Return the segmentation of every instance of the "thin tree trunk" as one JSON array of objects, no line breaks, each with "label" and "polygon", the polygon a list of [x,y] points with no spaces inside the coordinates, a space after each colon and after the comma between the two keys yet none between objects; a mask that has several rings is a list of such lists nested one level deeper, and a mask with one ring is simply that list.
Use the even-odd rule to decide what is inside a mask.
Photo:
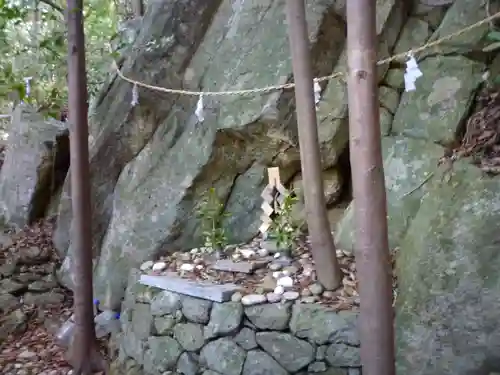
[{"label": "thin tree trunk", "polygon": [[144,4],[143,0],[132,0],[132,5],[135,18],[136,17],[142,17],[144,14]]},{"label": "thin tree trunk", "polygon": [[350,135],[350,153],[356,230],[355,241],[356,265],[360,282],[359,287],[361,306],[360,329],[362,370],[364,375],[395,375],[394,350],[394,337],[392,299],[392,277],[388,239],[386,196],[381,148],[378,93],[378,84],[376,64],[376,2],[369,0],[348,0],[347,5],[347,26],[348,34],[347,43],[349,76],[348,85]]},{"label": "thin tree trunk", "polygon": [[332,290],[337,288],[341,282],[341,272],[337,261],[335,248],[327,215],[322,176],[322,172],[314,97],[314,93],[309,41],[306,21],[304,0],[287,0],[286,4],[290,46],[295,84],[296,108],[302,173],[303,179],[308,182],[304,185],[304,193],[306,216],[310,237],[313,257],[319,282],[327,289]]},{"label": "thin tree trunk", "polygon": [[87,104],[87,92],[83,20],[82,14],[83,0],[67,0],[68,50],[69,116],[71,167],[71,196],[75,229],[72,241],[75,251],[75,260],[73,272],[75,273],[74,304],[76,330],[70,351],[70,355],[75,375],[84,375],[91,374],[93,370],[102,370],[102,358],[98,355],[95,336],[93,305],[92,274],[91,219],[91,202],[88,139]]}]

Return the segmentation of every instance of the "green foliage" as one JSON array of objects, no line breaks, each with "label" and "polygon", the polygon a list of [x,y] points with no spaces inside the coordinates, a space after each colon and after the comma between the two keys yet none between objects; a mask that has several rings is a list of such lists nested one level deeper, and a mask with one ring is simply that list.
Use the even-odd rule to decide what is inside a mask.
[{"label": "green foliage", "polygon": [[[12,102],[22,100],[30,102],[40,108],[48,109],[48,114],[65,106],[67,101],[67,30],[64,13],[67,1],[59,0],[44,1],[40,0],[0,0],[0,53],[2,57],[0,61],[0,113],[11,106]],[[94,96],[100,88],[108,73],[111,60],[109,47],[112,37],[116,35],[119,19],[116,8],[122,5],[118,2],[112,2],[104,0],[86,0],[83,8],[86,46],[86,62],[89,96]],[[30,98],[26,98],[24,77],[32,77]]]},{"label": "green foliage", "polygon": [[488,44],[487,46],[483,48],[483,52],[491,52],[496,50],[500,48],[500,31],[490,31],[487,35],[487,40],[491,41],[493,43]]},{"label": "green foliage", "polygon": [[[491,30],[488,34],[487,33],[486,39],[491,42],[487,46],[483,48],[483,52],[491,52],[496,51],[500,49],[500,31]],[[497,77],[491,77],[492,81],[494,85],[500,84],[500,77],[496,76]]]},{"label": "green foliage", "polygon": [[224,204],[219,199],[214,188],[210,188],[206,197],[202,202],[198,211],[198,216],[201,220],[202,233],[204,240],[204,246],[212,250],[222,250],[227,244],[227,239],[224,228],[222,226],[222,222],[224,218],[230,216],[230,213],[224,212]]},{"label": "green foliage", "polygon": [[279,207],[278,213],[276,215],[273,219],[268,233],[270,238],[275,241],[278,247],[282,249],[291,250],[293,246],[296,242],[300,233],[300,229],[293,217],[293,209],[298,200],[296,196],[293,192],[289,192],[284,198],[282,203]]}]

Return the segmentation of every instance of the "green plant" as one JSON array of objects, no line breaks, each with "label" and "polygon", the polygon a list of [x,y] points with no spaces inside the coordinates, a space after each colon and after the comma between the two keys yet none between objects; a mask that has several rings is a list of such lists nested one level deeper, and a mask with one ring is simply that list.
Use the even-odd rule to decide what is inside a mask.
[{"label": "green plant", "polygon": [[[491,31],[487,34],[486,39],[491,42],[483,48],[483,52],[489,52],[498,51],[500,48],[500,32],[498,31],[493,31],[495,30]],[[495,85],[500,83],[500,76],[494,76],[496,77],[491,77],[492,81]]]},{"label": "green plant", "polygon": [[278,204],[278,211],[272,221],[269,231],[269,237],[276,242],[278,248],[290,251],[297,240],[300,233],[300,229],[293,216],[293,209],[299,198],[292,191],[286,194],[281,204]]},{"label": "green plant", "polygon": [[230,213],[224,212],[224,204],[219,199],[214,188],[210,188],[206,197],[202,202],[198,211],[198,216],[201,220],[202,233],[204,240],[204,246],[213,251],[214,250],[218,251],[223,249],[227,244],[227,239],[224,228],[222,226],[222,222],[224,218],[230,216]]},{"label": "green plant", "polygon": [[500,48],[500,32],[498,31],[491,31],[487,34],[486,38],[490,41],[493,42],[484,47],[483,50],[485,52],[490,52],[496,50]]}]

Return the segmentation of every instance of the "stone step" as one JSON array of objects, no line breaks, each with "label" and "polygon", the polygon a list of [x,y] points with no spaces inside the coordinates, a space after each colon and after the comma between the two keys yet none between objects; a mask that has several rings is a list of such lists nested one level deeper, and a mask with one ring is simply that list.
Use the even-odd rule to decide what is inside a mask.
[{"label": "stone step", "polygon": [[257,269],[265,267],[273,258],[265,259],[261,259],[254,261],[247,261],[235,262],[229,259],[222,259],[217,261],[210,265],[210,269],[211,268],[218,271],[233,272],[251,274]]},{"label": "stone step", "polygon": [[144,285],[155,287],[177,293],[181,294],[213,301],[216,302],[228,302],[233,294],[241,289],[240,286],[233,284],[216,284],[205,281],[196,281],[184,279],[179,277],[176,274],[173,273],[161,276],[147,275],[141,275],[139,282]]}]

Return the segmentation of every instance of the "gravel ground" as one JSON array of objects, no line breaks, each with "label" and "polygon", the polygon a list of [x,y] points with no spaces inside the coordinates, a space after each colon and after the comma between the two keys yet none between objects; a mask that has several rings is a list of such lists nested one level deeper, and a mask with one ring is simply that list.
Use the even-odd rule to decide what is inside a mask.
[{"label": "gravel ground", "polygon": [[[65,359],[65,350],[55,343],[54,336],[61,324],[68,319],[72,312],[72,297],[71,292],[62,288],[55,282],[54,271],[61,262],[52,244],[53,220],[47,219],[14,234],[4,233],[2,239],[2,248],[0,254],[0,296],[4,304],[0,306],[0,328],[7,326],[12,319],[13,312],[20,317],[16,324],[18,326],[6,337],[0,337],[0,375],[66,375],[72,373],[71,367]],[[106,347],[105,342],[101,342],[101,348]]]},{"label": "gravel ground", "polygon": [[2,345],[0,349],[0,367],[4,375],[65,375],[71,373],[71,369],[64,357],[64,350],[60,347],[56,345],[53,339],[53,332],[57,329],[57,325],[60,321],[64,321],[71,313],[71,302],[68,302],[54,308],[45,310],[39,309],[32,309],[28,315],[31,315],[27,324],[27,329],[22,333],[18,333],[11,335]]}]

